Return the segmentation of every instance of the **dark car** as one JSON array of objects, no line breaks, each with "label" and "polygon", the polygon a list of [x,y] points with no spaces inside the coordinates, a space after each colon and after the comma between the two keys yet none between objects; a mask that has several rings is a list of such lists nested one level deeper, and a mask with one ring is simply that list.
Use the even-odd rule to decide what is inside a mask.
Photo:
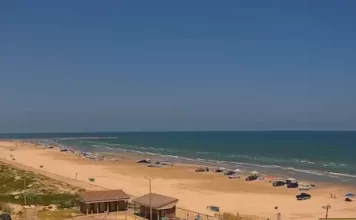
[{"label": "dark car", "polygon": [[4,213],[6,214],[1,214],[0,216],[0,220],[11,220],[12,219],[10,215],[11,214],[8,214]]},{"label": "dark car", "polygon": [[284,186],[286,183],[283,181],[275,181],[275,183],[274,181],[272,185],[275,187]]},{"label": "dark car", "polygon": [[258,177],[259,176],[254,175],[246,177],[245,181],[246,180],[247,181],[253,181],[258,179]]},{"label": "dark car", "polygon": [[209,170],[209,168],[207,167],[200,167],[196,169],[195,172],[208,172]]},{"label": "dark car", "polygon": [[214,171],[217,173],[222,173],[226,170],[225,169],[219,168]]},{"label": "dark car", "polygon": [[229,175],[233,175],[237,172],[233,171],[228,171],[224,173],[224,175],[229,176]]},{"label": "dark car", "polygon": [[296,182],[292,183],[291,183],[287,185],[287,188],[298,188],[299,184]]},{"label": "dark car", "polygon": [[296,196],[297,200],[304,200],[311,199],[311,195],[306,193],[302,193]]}]

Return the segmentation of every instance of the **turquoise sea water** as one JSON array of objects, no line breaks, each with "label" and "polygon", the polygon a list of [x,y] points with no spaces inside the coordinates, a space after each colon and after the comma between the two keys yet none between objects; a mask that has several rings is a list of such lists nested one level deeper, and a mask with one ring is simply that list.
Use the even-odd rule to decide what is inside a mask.
[{"label": "turquoise sea water", "polygon": [[[201,163],[214,166],[219,166],[266,172],[280,173],[287,176],[293,176],[298,178],[313,179],[322,181],[341,182],[356,184],[356,132],[350,131],[341,132],[319,131],[267,132],[234,132],[133,132],[111,133],[83,133],[39,134],[12,134],[0,135],[0,138],[13,139],[41,139],[54,140],[60,144],[84,151],[92,151],[129,152],[137,154],[146,154],[161,157],[175,161]],[[85,137],[99,137],[104,139],[85,139]]]}]

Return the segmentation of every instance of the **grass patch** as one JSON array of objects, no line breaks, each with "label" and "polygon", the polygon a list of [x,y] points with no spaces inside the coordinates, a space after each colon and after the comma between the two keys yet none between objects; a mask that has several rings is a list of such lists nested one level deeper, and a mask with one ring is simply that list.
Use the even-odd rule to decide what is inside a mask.
[{"label": "grass patch", "polygon": [[77,215],[81,215],[81,213],[76,209],[67,209],[65,210],[45,211],[42,211],[38,212],[38,216],[39,220],[60,220],[72,218],[72,217]]},{"label": "grass patch", "polygon": [[51,204],[55,204],[60,208],[66,208],[75,207],[78,197],[77,193],[80,189],[76,188],[64,183],[59,182],[37,174],[23,170],[17,169],[2,163],[0,163],[0,203],[10,203],[24,205],[26,196],[26,205],[37,205],[46,206]]}]

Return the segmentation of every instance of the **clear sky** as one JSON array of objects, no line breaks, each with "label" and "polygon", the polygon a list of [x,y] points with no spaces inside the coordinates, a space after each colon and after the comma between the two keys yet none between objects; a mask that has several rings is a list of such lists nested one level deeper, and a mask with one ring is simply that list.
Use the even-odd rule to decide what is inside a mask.
[{"label": "clear sky", "polygon": [[321,0],[281,1],[136,1],[4,1],[0,3],[0,132],[113,131],[190,130],[356,130],[356,0],[336,1]]}]

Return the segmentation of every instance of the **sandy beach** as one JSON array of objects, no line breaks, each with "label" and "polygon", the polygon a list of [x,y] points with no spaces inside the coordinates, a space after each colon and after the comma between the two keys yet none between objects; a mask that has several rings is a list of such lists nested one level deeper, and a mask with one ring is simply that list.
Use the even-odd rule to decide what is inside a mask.
[{"label": "sandy beach", "polygon": [[[239,213],[243,215],[247,215],[262,219],[275,219],[278,212],[282,214],[282,219],[299,219],[308,220],[321,218],[325,216],[325,210],[321,207],[328,204],[332,207],[329,213],[329,217],[356,217],[356,202],[344,202],[344,193],[356,191],[348,186],[318,183],[316,188],[309,192],[312,196],[311,200],[297,201],[295,196],[300,193],[298,189],[273,188],[267,180],[261,181],[245,182],[244,178],[231,180],[221,174],[212,172],[200,173],[193,172],[196,167],[192,165],[179,165],[156,168],[150,168],[142,164],[137,164],[133,158],[125,157],[117,161],[98,161],[86,159],[68,152],[61,152],[57,149],[43,149],[29,142],[1,140],[0,145],[0,160],[20,167],[34,171],[89,190],[93,190],[101,188],[122,189],[130,195],[139,196],[148,192],[148,177],[152,177],[152,192],[179,198],[178,206],[187,209],[206,214],[213,215],[206,207],[211,205],[219,206],[222,212]],[[336,193],[337,198],[330,198],[330,192]],[[89,182],[89,178],[96,178],[94,183]],[[274,209],[277,205],[278,210]]]}]

